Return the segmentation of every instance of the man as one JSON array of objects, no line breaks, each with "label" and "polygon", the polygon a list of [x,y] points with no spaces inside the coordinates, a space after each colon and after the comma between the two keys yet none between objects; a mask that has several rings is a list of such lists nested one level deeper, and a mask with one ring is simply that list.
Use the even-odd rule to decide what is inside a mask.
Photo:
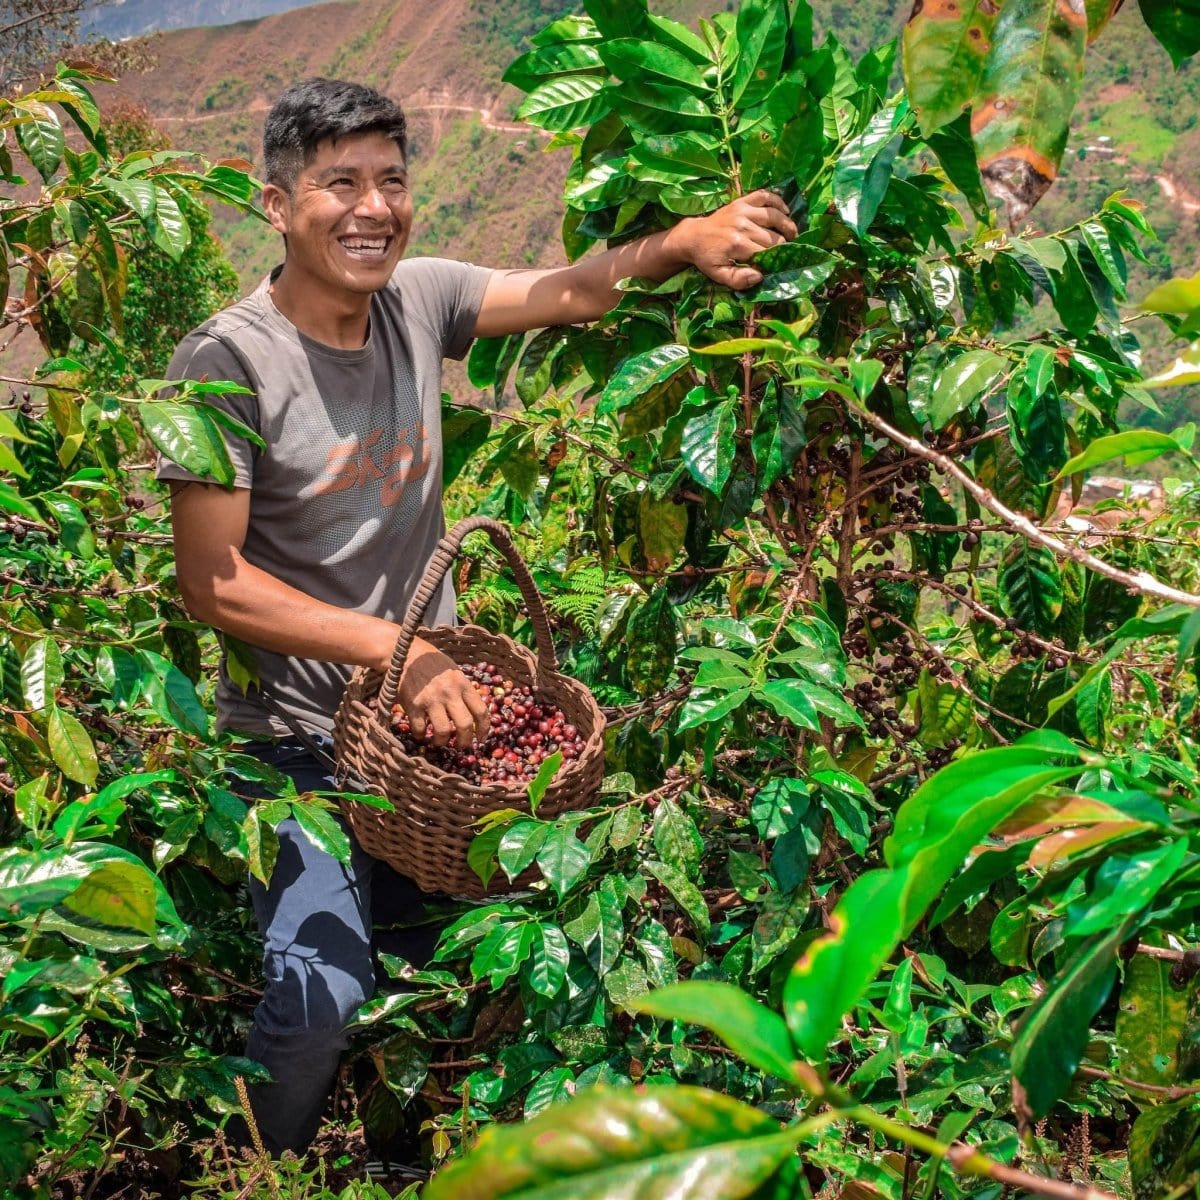
[{"label": "man", "polygon": [[[172,482],[172,517],[179,587],[191,614],[253,647],[262,688],[243,696],[222,665],[217,694],[218,727],[255,736],[254,752],[292,776],[301,792],[334,786],[306,743],[327,738],[342,688],[353,665],[387,668],[409,599],[441,535],[440,359],[464,355],[472,339],[595,319],[617,301],[616,283],[633,275],[662,280],[691,264],[731,288],[751,287],[762,274],[744,263],[757,252],[795,237],[795,228],[779,198],[759,191],[716,212],[560,269],[504,271],[433,259],[401,261],[412,221],[403,113],[372,88],[315,78],[287,89],[269,114],[264,133],[264,210],[285,241],[285,261],[251,295],[186,336],[174,357],[169,377],[234,380],[250,390],[220,402],[264,439],[265,449],[228,437],[237,482],[227,491],[164,461],[158,475]],[[372,864],[357,847],[349,868],[320,852],[290,820],[279,825],[280,855],[269,888],[251,880],[251,892],[265,947],[266,990],[246,1049],[277,1081],[253,1090],[254,1116],[270,1151],[304,1150],[315,1132],[345,1040],[344,1025],[375,988],[371,952]],[[428,643],[416,640],[398,692],[418,737],[430,726],[434,743],[467,745],[488,731],[485,706],[453,662]],[[428,620],[453,621],[453,597],[447,587]]]}]

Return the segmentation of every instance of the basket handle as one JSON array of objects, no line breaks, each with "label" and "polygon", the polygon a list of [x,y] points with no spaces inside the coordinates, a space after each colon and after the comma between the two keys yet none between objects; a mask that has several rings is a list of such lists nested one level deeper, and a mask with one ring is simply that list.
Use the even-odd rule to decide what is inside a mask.
[{"label": "basket handle", "polygon": [[534,629],[537,654],[537,672],[539,682],[558,669],[547,612],[531,574],[516,548],[508,529],[502,524],[488,517],[477,515],[463,519],[439,542],[411,602],[395,646],[390,664],[379,693],[378,707],[381,720],[388,725],[412,641],[432,599],[458,554],[465,537],[478,530],[485,531],[511,567]]}]

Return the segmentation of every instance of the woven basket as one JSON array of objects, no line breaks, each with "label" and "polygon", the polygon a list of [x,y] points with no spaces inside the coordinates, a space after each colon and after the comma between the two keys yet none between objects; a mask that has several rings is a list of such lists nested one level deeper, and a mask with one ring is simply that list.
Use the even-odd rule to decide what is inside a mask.
[{"label": "woven basket", "polygon": [[360,666],[350,678],[335,718],[334,745],[340,773],[357,779],[368,793],[383,795],[393,806],[391,813],[345,800],[342,810],[362,849],[415,881],[421,890],[478,898],[524,885],[525,877],[512,884],[498,871],[486,890],[467,862],[467,850],[477,832],[473,824],[489,813],[505,807],[529,812],[526,783],[491,782],[478,786],[406,752],[392,727],[392,710],[410,646],[430,602],[453,563],[467,534],[483,529],[510,563],[533,626],[537,653],[475,625],[421,629],[421,636],[459,664],[491,661],[506,678],[531,686],[538,697],[558,705],[585,742],[579,757],[561,766],[539,805],[536,815],[547,818],[587,806],[598,792],[604,773],[604,718],[587,688],[558,672],[547,613],[532,578],[503,524],[479,516],[462,520],[438,545],[408,610],[386,675]]}]

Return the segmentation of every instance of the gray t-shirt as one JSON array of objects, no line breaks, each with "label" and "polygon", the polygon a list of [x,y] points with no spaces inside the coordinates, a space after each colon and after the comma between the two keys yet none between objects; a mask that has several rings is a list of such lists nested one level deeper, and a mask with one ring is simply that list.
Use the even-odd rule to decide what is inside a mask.
[{"label": "gray t-shirt", "polygon": [[[265,450],[227,433],[226,440],[236,471],[236,486],[251,490],[249,524],[242,553],[247,561],[318,600],[399,622],[444,529],[441,500],[442,448],[440,431],[441,359],[466,354],[490,271],[468,264],[419,257],[400,263],[387,287],[371,298],[368,344],[359,349],[339,350],[305,336],[274,307],[267,278],[250,296],[212,318],[183,338],[168,369],[168,378],[230,380],[247,386],[253,394],[210,398],[264,438]],[[302,727],[327,733],[351,667],[290,657],[253,647],[262,688]],[[252,689],[247,696],[230,680],[223,656],[216,694],[217,728],[269,736],[286,736],[287,726],[268,711]],[[447,584],[425,619],[429,625],[454,619],[453,592]],[[160,458],[158,478],[190,481],[198,477]]]}]

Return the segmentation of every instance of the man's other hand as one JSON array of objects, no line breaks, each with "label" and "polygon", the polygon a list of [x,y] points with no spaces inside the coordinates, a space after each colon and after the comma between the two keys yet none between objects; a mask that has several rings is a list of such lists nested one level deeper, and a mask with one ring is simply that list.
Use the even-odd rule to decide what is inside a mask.
[{"label": "man's other hand", "polygon": [[735,290],[745,290],[758,284],[763,278],[762,270],[746,264],[757,252],[792,241],[798,231],[783,200],[773,192],[762,189],[739,198],[708,215],[681,221],[665,235],[670,252],[697,267],[716,282]]},{"label": "man's other hand", "polygon": [[454,741],[460,748],[466,748],[476,739],[483,740],[489,732],[489,713],[486,703],[454,661],[426,641],[414,637],[398,689],[398,698],[409,719],[413,737],[425,738],[427,728],[432,731],[431,744],[442,746]]}]

